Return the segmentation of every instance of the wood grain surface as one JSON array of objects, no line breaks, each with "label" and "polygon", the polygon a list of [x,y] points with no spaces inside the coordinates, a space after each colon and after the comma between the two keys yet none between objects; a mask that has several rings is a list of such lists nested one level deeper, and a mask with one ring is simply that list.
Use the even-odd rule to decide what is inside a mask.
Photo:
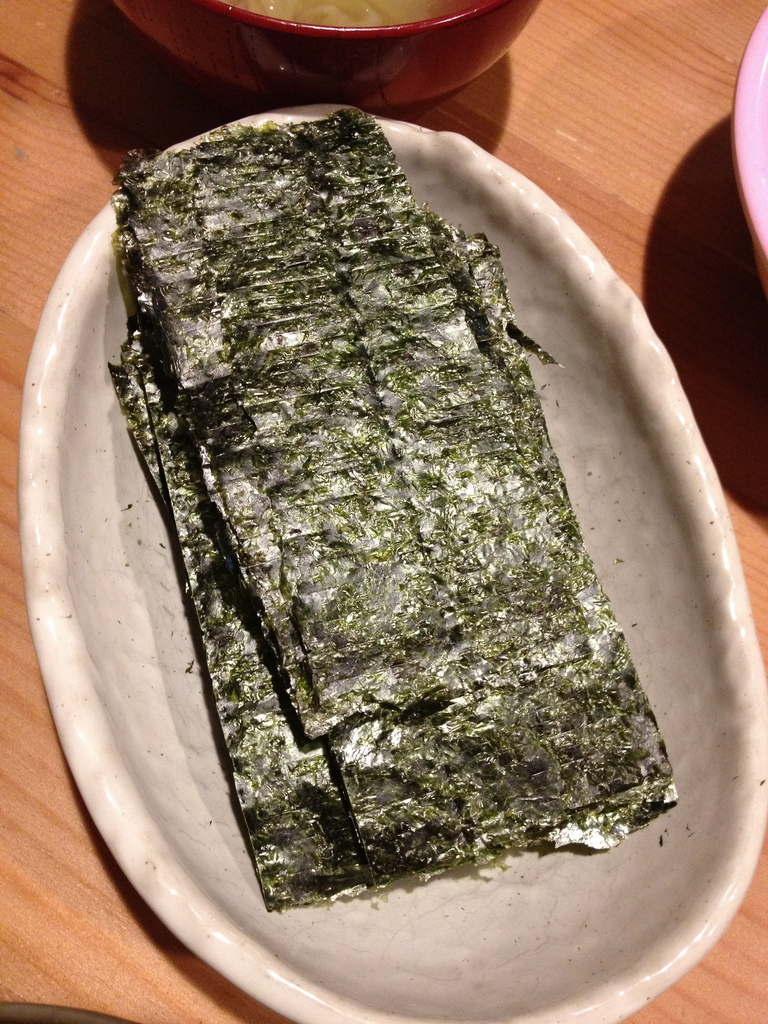
[{"label": "wood grain surface", "polygon": [[[16,515],[16,463],[22,383],[38,319],[52,282],[74,240],[111,194],[113,176],[127,148],[168,145],[223,122],[228,114],[192,92],[149,56],[109,0],[0,0],[0,867],[0,1000],[63,1004],[117,1015],[142,1024],[237,1024],[281,1019],[239,991],[181,945],[133,891],[94,827],[69,774],[53,725],[26,620]],[[645,304],[652,322],[672,355],[726,490],[764,656],[768,651],[768,307],[760,289],[730,161],[730,116],[738,64],[765,0],[545,0],[507,56],[461,94],[415,119],[432,128],[458,130],[537,182],[580,224]],[[749,894],[725,936],[693,971],[631,1019],[632,1024],[761,1024],[768,1021],[768,854],[764,852]]]}]

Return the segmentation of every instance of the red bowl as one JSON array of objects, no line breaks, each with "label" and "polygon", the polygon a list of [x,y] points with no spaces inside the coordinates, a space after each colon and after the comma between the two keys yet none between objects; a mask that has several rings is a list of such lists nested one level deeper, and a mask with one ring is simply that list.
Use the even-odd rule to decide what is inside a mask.
[{"label": "red bowl", "polygon": [[354,104],[372,112],[387,113],[420,104],[434,103],[477,77],[504,54],[540,0],[468,0],[467,8],[451,15],[409,24],[378,27],[326,27],[285,22],[235,8],[217,0],[115,0],[116,4],[143,35],[152,48],[188,80],[238,115],[294,104],[328,102]]}]

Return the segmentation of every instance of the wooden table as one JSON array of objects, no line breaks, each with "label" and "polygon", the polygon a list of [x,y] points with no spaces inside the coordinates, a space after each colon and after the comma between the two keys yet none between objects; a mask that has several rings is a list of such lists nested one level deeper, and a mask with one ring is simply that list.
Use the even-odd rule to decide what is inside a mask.
[{"label": "wooden table", "polygon": [[[0,525],[2,646],[0,650],[0,1000],[66,1004],[122,1016],[143,1024],[253,1022],[279,1018],[240,992],[183,947],[135,894],[96,831],[71,779],[54,730],[25,615],[15,500],[16,455],[22,382],[37,323],[50,286],[73,241],[110,196],[112,178],[127,148],[170,144],[221,123],[227,115],[190,91],[149,57],[108,0],[1,0],[0,5],[0,254]],[[536,181],[585,229],[622,277],[643,297],[652,321],[674,359],[727,492],[764,655],[768,650],[768,305],[760,290],[731,167],[729,119],[739,60],[765,0],[545,0],[507,57],[457,96],[420,118],[428,127],[460,131]],[[768,1020],[768,856],[765,852],[746,900],[726,934],[698,967],[631,1020],[635,1024],[758,1024]]]}]

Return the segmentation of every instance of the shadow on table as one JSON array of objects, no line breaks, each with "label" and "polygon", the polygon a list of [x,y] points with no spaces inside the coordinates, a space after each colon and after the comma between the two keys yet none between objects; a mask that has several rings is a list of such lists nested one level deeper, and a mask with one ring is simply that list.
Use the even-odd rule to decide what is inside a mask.
[{"label": "shadow on table", "polygon": [[[72,105],[88,138],[107,166],[116,172],[126,151],[133,148],[162,148],[204,132],[232,119],[235,114],[198,93],[148,50],[133,27],[110,0],[76,0],[67,43],[67,73]],[[461,109],[465,94],[490,97],[479,118],[469,118],[465,132],[486,148],[494,148],[504,122],[511,85],[509,59],[505,58],[473,83],[442,104],[440,109]],[[422,123],[429,112],[415,109],[401,114],[402,118]]]},{"label": "shadow on table", "polygon": [[419,112],[409,119],[434,130],[454,131],[464,135],[486,150],[494,152],[502,136],[503,127],[506,122],[513,92],[513,61],[510,51],[475,80],[435,107]]},{"label": "shadow on table", "polygon": [[649,240],[645,265],[644,300],[650,319],[672,357],[724,487],[752,510],[768,510],[768,302],[759,284],[748,230],[739,201],[731,154],[730,119],[725,119],[708,132],[688,153],[671,178],[659,202]]},{"label": "shadow on table", "polygon": [[146,49],[128,21],[109,0],[76,0],[67,42],[67,75],[73,108],[88,138],[107,166],[116,172],[126,151],[133,148],[162,148],[213,128],[229,119],[224,110],[189,87]]}]

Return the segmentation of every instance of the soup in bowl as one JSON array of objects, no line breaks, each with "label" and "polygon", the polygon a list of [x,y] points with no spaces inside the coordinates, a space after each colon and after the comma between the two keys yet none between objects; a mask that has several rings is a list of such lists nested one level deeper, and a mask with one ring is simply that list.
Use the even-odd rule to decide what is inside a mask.
[{"label": "soup in bowl", "polygon": [[406,24],[438,18],[460,11],[468,6],[467,0],[240,0],[233,6],[272,18],[297,23],[342,27],[374,27],[388,25]]},{"label": "soup in bowl", "polygon": [[373,112],[386,113],[437,102],[477,77],[503,55],[535,9],[539,0],[286,0],[240,0],[237,7],[216,0],[114,0],[117,5],[151,45],[177,72],[238,116],[288,105],[322,102],[353,104]]}]

